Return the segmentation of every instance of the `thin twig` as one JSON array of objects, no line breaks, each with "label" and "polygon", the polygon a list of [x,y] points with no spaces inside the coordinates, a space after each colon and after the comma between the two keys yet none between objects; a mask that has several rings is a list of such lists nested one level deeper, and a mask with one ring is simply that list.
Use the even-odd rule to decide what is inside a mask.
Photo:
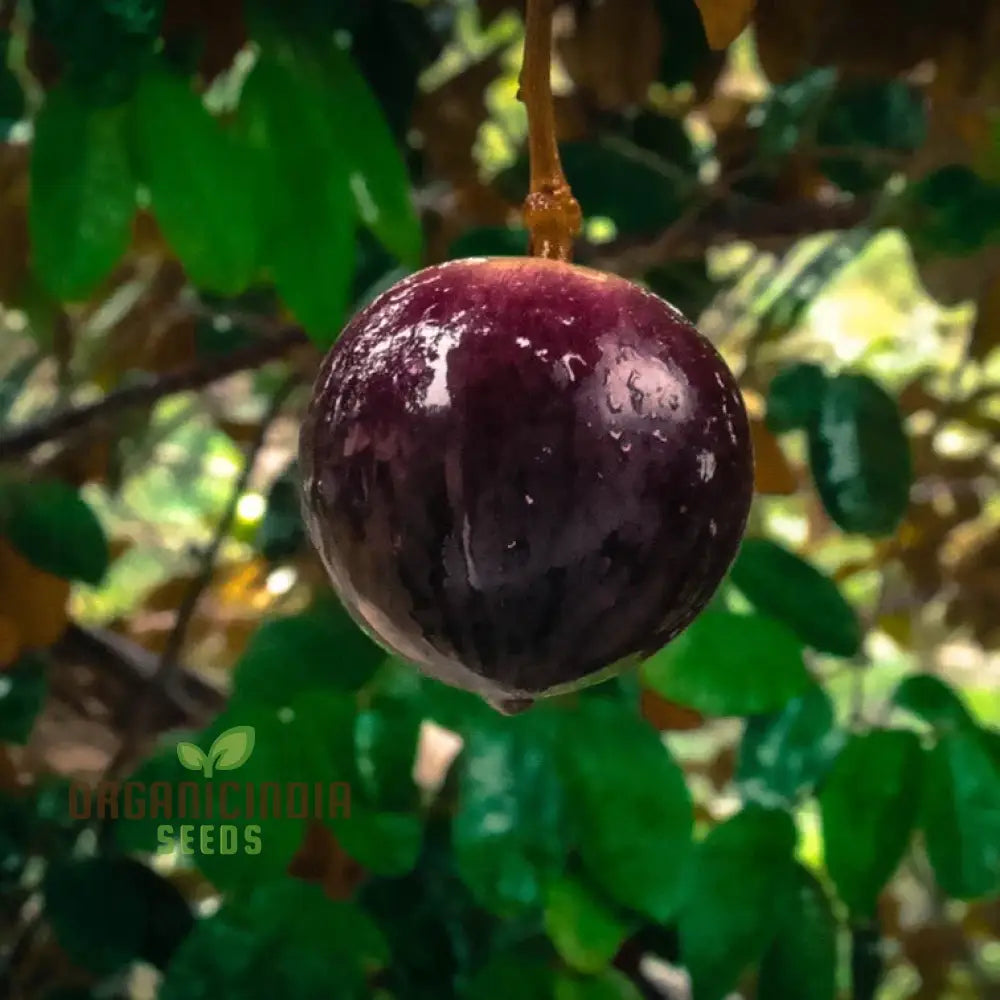
[{"label": "thin twig", "polygon": [[232,489],[229,501],[210,542],[201,555],[199,573],[187,588],[178,610],[175,623],[155,670],[141,694],[117,752],[106,770],[105,779],[114,778],[129,763],[144,732],[152,709],[164,690],[168,688],[178,668],[180,657],[194,613],[214,574],[217,557],[234,521],[239,501],[246,489],[269,430],[289,394],[299,382],[299,376],[293,375],[286,380],[274,395],[249,450],[241,472]]},{"label": "thin twig", "polygon": [[582,262],[589,266],[631,277],[641,276],[651,269],[671,262],[702,259],[711,248],[735,241],[753,241],[759,251],[780,248],[800,238],[818,233],[852,229],[871,220],[872,203],[869,199],[857,198],[849,201],[826,204],[810,200],[799,200],[780,205],[763,204],[742,206],[724,200],[700,205],[685,212],[654,240],[640,243],[631,238],[596,247],[592,252],[578,254]]},{"label": "thin twig", "polygon": [[282,358],[295,348],[308,343],[304,331],[298,327],[283,327],[275,334],[217,359],[202,362],[164,375],[146,378],[111,392],[96,401],[59,410],[19,427],[0,437],[0,462],[23,456],[41,444],[58,439],[99,419],[119,416],[123,411],[140,407],[149,408],[165,397],[182,392],[200,389],[241,371],[257,368],[268,362]]}]

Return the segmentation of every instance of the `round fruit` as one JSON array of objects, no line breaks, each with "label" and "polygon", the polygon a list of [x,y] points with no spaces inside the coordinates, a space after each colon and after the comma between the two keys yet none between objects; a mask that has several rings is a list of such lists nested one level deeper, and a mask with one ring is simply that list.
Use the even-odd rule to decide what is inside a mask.
[{"label": "round fruit", "polygon": [[610,676],[653,652],[684,629],[712,597],[738,549],[752,496],[753,465],[747,416],[733,376],[709,342],[671,305],[621,278],[542,257],[462,260],[428,268],[401,281],[356,315],[324,361],[299,441],[305,516],[310,533],[340,597],[359,623],[384,646],[444,682],[476,692],[503,711],[520,710],[542,695],[564,692]]}]

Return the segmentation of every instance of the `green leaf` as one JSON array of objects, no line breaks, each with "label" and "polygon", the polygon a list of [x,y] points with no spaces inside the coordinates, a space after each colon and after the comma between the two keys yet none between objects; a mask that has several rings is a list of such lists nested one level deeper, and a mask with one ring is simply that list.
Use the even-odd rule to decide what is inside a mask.
[{"label": "green leaf", "polygon": [[19,485],[10,493],[8,512],[4,533],[15,549],[37,568],[65,579],[81,581],[95,586],[101,583],[109,563],[109,549],[104,531],[93,511],[74,488],[60,481],[39,481]]},{"label": "green leaf", "polygon": [[512,996],[521,1000],[553,1000],[555,988],[555,974],[549,963],[532,955],[523,955],[515,951],[510,953],[502,953],[492,956],[471,980],[465,993],[467,1000],[509,1000]]},{"label": "green leaf", "polygon": [[804,644],[822,652],[844,657],[856,656],[861,646],[862,631],[854,610],[842,596],[836,583],[809,563],[767,538],[745,538],[730,572],[730,579],[757,610],[784,623],[794,632]]},{"label": "green leaf", "polygon": [[950,898],[969,899],[1000,893],[1000,761],[991,755],[979,732],[955,731],[943,733],[936,747],[929,753],[922,820],[927,852],[939,884]]},{"label": "green leaf", "polygon": [[257,630],[237,664],[234,675],[234,700],[272,705],[286,704],[288,700],[311,691],[354,691],[367,681],[386,654],[361,631],[342,607],[332,604],[268,622]]},{"label": "green leaf", "polygon": [[129,244],[135,204],[136,185],[127,144],[127,108],[92,108],[81,102],[73,91],[63,85],[51,90],[36,120],[30,168],[29,224],[33,266],[43,285],[61,300],[83,300],[107,277]]},{"label": "green leaf", "polygon": [[403,875],[412,870],[418,859],[424,832],[422,818],[420,813],[378,810],[352,800],[349,817],[332,824],[340,847],[368,871],[379,876],[391,877]]},{"label": "green leaf", "polygon": [[217,737],[212,744],[208,754],[209,759],[214,767],[219,770],[234,770],[246,763],[252,754],[255,742],[255,731],[252,726],[240,725],[226,730]]},{"label": "green leaf", "polygon": [[359,903],[376,921],[387,939],[392,955],[385,977],[385,987],[396,996],[433,1000],[441,995],[442,983],[464,983],[472,971],[481,967],[498,946],[495,937],[496,919],[476,904],[455,870],[454,856],[450,846],[450,816],[438,816],[430,822],[418,865],[402,878],[368,878],[359,889]]},{"label": "green leaf", "polygon": [[[148,789],[156,782],[170,787],[175,805],[166,815],[119,818],[115,836],[121,846],[136,850],[161,850],[177,846],[187,862],[197,867],[222,891],[240,892],[282,875],[301,844],[310,817],[332,822],[345,813],[352,774],[352,735],[355,709],[352,697],[335,693],[314,691],[275,705],[233,704],[194,740],[204,754],[229,729],[254,730],[252,753],[236,775],[206,780],[183,768],[174,747],[147,760],[130,779]],[[198,806],[182,808],[183,787],[194,792]],[[232,750],[245,750],[244,736]],[[221,826],[231,827],[223,843]]]},{"label": "green leaf", "polygon": [[324,98],[321,110],[327,117],[334,142],[345,162],[350,191],[361,220],[390,252],[409,266],[418,267],[423,250],[423,237],[403,157],[374,95],[349,54],[326,32],[294,33],[263,24],[254,36],[263,46],[265,54],[295,68],[311,81],[312,90]]},{"label": "green leaf", "polygon": [[423,237],[404,160],[373,94],[347,52],[334,44],[320,52],[321,65],[326,76],[326,90],[330,104],[329,112],[333,121],[338,123],[338,135],[349,161],[351,187],[362,220],[389,251],[409,266],[418,266],[423,250]]},{"label": "green leaf", "polygon": [[793,887],[788,903],[779,916],[776,927],[777,935],[762,959],[757,979],[757,995],[768,1000],[834,1000],[837,990],[838,951],[837,940],[838,927],[829,898],[818,880],[804,867],[796,864]]},{"label": "green leaf", "polygon": [[226,996],[246,1000],[271,1000],[278,996],[297,997],[350,998],[368,995],[366,976],[386,964],[388,955],[384,940],[367,915],[353,903],[329,901],[319,887],[284,878],[258,886],[243,905],[230,904],[208,919],[200,921],[173,958],[159,994],[161,1000],[209,1000]]},{"label": "green leaf", "polygon": [[843,734],[836,729],[833,705],[826,691],[818,685],[812,685],[804,694],[790,701],[779,713],[748,718],[740,747],[736,781],[745,798],[767,806],[795,804],[812,791],[825,774],[842,746]]},{"label": "green leaf", "polygon": [[842,374],[828,380],[822,395],[818,417],[809,430],[809,457],[813,479],[826,511],[843,531],[879,536],[890,535],[896,530],[907,510],[912,474],[910,450],[897,404],[876,382],[864,375]]},{"label": "green leaf", "polygon": [[44,881],[45,913],[60,945],[74,962],[100,975],[113,973],[136,959],[142,958],[164,968],[195,922],[180,892],[136,859],[94,857],[77,860],[60,858],[48,868]]},{"label": "green leaf", "polygon": [[875,730],[851,737],[833,765],[819,796],[827,868],[842,900],[856,917],[868,917],[874,913],[878,896],[897,868],[906,850],[917,819],[920,804],[923,760],[920,742],[914,733],[906,731]]},{"label": "green leaf", "polygon": [[146,911],[143,936],[138,957],[162,971],[167,967],[177,949],[194,927],[195,920],[187,901],[177,887],[141,862],[126,858],[114,858],[109,861],[116,872],[116,878],[132,881],[138,894],[142,897]]},{"label": "green leaf", "polygon": [[583,836],[578,849],[584,866],[592,881],[618,903],[641,912],[662,923],[675,913],[683,890],[683,877],[690,858],[693,817],[691,800],[682,773],[656,731],[615,699],[593,698],[581,703],[567,720],[559,742],[570,807]]},{"label": "green leaf", "polygon": [[296,466],[294,462],[273,483],[267,495],[267,505],[254,540],[255,546],[268,561],[273,562],[289,559],[304,549],[306,542],[306,533],[301,514],[301,504]]},{"label": "green leaf", "polygon": [[178,759],[182,766],[192,771],[206,771],[210,769],[210,763],[208,758],[197,745],[189,742],[182,741],[177,744],[176,750]]},{"label": "green leaf", "polygon": [[703,613],[677,638],[643,664],[642,669],[646,683],[664,697],[707,714],[720,716],[756,714],[778,710],[809,687],[810,679],[803,660],[801,644],[792,632],[780,622],[758,615],[746,615],[711,609]]},{"label": "green leaf", "polygon": [[892,699],[896,706],[909,712],[939,730],[971,730],[975,728],[975,722],[957,692],[942,680],[930,674],[917,674],[903,679],[895,690]]},{"label": "green leaf", "polygon": [[261,261],[272,273],[278,290],[294,315],[321,347],[330,346],[342,327],[350,293],[354,259],[355,208],[349,184],[345,145],[339,142],[324,112],[324,92],[299,63],[281,62],[266,53],[261,56],[245,84],[239,107],[240,126],[246,143],[262,166],[261,212],[267,218]]},{"label": "green leaf", "polygon": [[678,917],[682,959],[691,977],[693,1000],[720,1000],[735,986],[741,974],[762,956],[774,935],[775,924],[785,908],[794,873],[793,858],[796,836],[793,821],[786,812],[751,806],[713,829],[698,847],[685,901]]},{"label": "green leaf", "polygon": [[451,17],[445,13],[440,20],[432,13],[405,1],[392,0],[365,9],[366,16],[356,16],[357,23],[351,30],[352,39],[351,54],[376,97],[394,135],[404,138],[410,129],[414,104],[419,92],[419,78],[422,72],[438,60],[450,35]]},{"label": "green leaf", "polygon": [[289,943],[301,948],[329,951],[347,966],[365,974],[384,968],[389,959],[388,949],[381,933],[368,917],[353,903],[330,901],[320,887],[288,878],[283,878],[256,886],[245,906],[232,907],[231,919],[248,927],[264,930],[275,943]]},{"label": "green leaf", "polygon": [[22,745],[28,742],[36,718],[44,703],[48,688],[46,671],[41,661],[31,656],[24,656],[15,665],[0,674],[0,741]]},{"label": "green leaf", "polygon": [[415,807],[420,796],[413,777],[422,717],[413,699],[390,696],[377,699],[357,715],[354,732],[358,793],[370,804],[386,810],[407,810]]},{"label": "green leaf", "polygon": [[141,179],[148,188],[156,218],[166,240],[177,253],[193,283],[208,290],[232,296],[248,288],[257,268],[260,235],[260,206],[256,200],[259,167],[252,155],[216,122],[186,81],[155,64],[143,75],[134,101],[133,132]]},{"label": "green leaf", "polygon": [[918,253],[929,257],[942,256],[965,257],[1000,239],[1000,185],[984,180],[965,164],[951,164],[930,172],[912,184],[907,191],[905,200],[909,211],[906,226],[907,235]]},{"label": "green leaf", "polygon": [[773,378],[768,388],[766,418],[767,427],[777,434],[807,428],[817,419],[827,377],[820,366],[810,363],[798,363],[783,369]]},{"label": "green leaf", "polygon": [[792,81],[775,87],[761,107],[762,116],[759,128],[759,146],[761,155],[771,158],[784,157],[798,146],[803,134],[815,126],[823,107],[830,99],[836,85],[836,70],[830,67],[813,68]]},{"label": "green leaf", "polygon": [[453,826],[453,843],[459,871],[476,898],[488,909],[508,916],[540,904],[547,883],[561,873],[567,853],[567,825],[563,790],[556,767],[551,733],[543,724],[546,715],[530,714],[496,721],[469,733],[459,761],[459,799]]},{"label": "green leaf", "polygon": [[141,70],[159,36],[165,0],[114,0],[98,3],[67,3],[63,0],[33,0],[31,29],[33,37],[44,40],[47,52],[54,54],[60,75],[81,97],[94,104],[107,104],[125,99],[132,93]]},{"label": "green leaf", "polygon": [[32,843],[34,828],[34,803],[30,797],[23,795],[10,795],[6,793],[0,793],[0,891],[7,891],[8,887],[19,883],[30,854],[33,852]]},{"label": "green leaf", "polygon": [[555,1000],[642,1000],[643,995],[635,984],[622,972],[617,969],[605,969],[595,976],[584,978],[563,972],[558,975],[555,982]]},{"label": "green leaf", "polygon": [[560,956],[571,968],[584,973],[596,973],[607,967],[629,932],[631,922],[580,879],[572,876],[566,876],[548,885],[545,901],[545,925],[547,933]]},{"label": "green leaf", "polygon": [[821,148],[846,150],[845,156],[823,157],[821,164],[823,173],[843,189],[856,194],[871,191],[885,183],[893,173],[894,163],[866,155],[867,151],[890,151],[902,154],[915,152],[926,141],[927,126],[923,95],[917,88],[901,80],[882,81],[854,81],[842,84],[835,96],[824,107],[816,127],[816,142]]}]

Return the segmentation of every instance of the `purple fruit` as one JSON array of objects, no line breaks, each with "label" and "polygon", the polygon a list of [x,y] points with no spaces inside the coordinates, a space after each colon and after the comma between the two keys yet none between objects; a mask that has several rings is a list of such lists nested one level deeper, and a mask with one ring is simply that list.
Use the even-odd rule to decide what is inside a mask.
[{"label": "purple fruit", "polygon": [[336,590],[357,621],[381,644],[446,683],[477,692],[503,711],[519,710],[539,696],[571,690],[618,672],[659,648],[686,627],[712,597],[738,549],[752,497],[753,465],[747,417],[734,377],[709,342],[670,304],[619,277],[540,257],[462,260],[428,268],[399,282],[354,317],[323,363],[299,442],[306,521]]}]

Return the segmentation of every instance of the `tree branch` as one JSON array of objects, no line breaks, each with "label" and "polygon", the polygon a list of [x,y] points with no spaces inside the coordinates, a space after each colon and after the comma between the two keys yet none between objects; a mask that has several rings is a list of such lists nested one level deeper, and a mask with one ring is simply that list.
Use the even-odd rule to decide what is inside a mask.
[{"label": "tree branch", "polygon": [[713,247],[727,242],[748,240],[762,247],[783,246],[791,241],[818,233],[850,229],[870,219],[873,204],[869,199],[857,198],[849,201],[826,204],[815,201],[798,201],[777,205],[763,203],[743,204],[731,200],[710,205],[686,214],[651,242],[638,244],[634,239],[617,241],[590,249],[577,255],[589,266],[631,277],[640,276],[655,267],[673,262],[700,259]]},{"label": "tree branch", "polygon": [[38,446],[71,433],[99,419],[117,416],[130,409],[142,407],[148,408],[167,396],[203,388],[241,371],[254,369],[285,356],[297,347],[304,345],[309,341],[300,327],[285,327],[275,334],[217,359],[213,359],[163,375],[146,378],[113,391],[93,402],[65,408],[33,421],[0,436],[0,462],[23,456]]},{"label": "tree branch", "polygon": [[179,667],[179,657],[184,645],[189,627],[202,595],[211,582],[218,555],[235,519],[238,503],[246,489],[269,430],[291,392],[300,380],[294,374],[286,380],[274,395],[267,411],[250,446],[241,472],[233,486],[229,501],[210,542],[201,555],[199,573],[187,589],[178,610],[176,620],[155,670],[142,692],[126,729],[121,745],[107,769],[105,778],[114,778],[131,759],[147,725],[150,713],[158,698],[168,687]]},{"label": "tree branch", "polygon": [[[132,640],[111,630],[72,623],[51,651],[58,662],[81,663],[118,678],[130,688],[143,687],[151,680],[157,670],[158,656]],[[195,673],[179,666],[175,674],[176,685],[164,692],[176,724],[194,725],[201,722],[207,714],[220,710],[225,704],[226,694]]]}]

